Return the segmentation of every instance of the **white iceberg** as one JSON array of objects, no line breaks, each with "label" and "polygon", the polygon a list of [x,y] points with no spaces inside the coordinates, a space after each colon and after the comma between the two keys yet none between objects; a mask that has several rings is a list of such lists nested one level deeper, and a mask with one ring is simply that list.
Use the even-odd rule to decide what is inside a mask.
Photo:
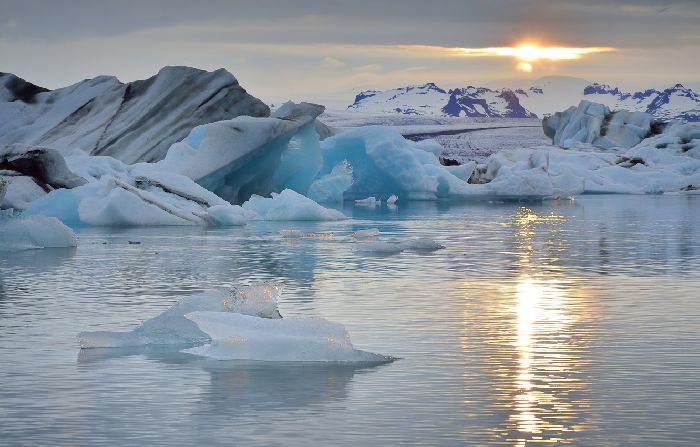
[{"label": "white iceberg", "polygon": [[[491,156],[477,177],[477,181],[486,182],[494,192],[502,187],[504,191],[511,191],[518,187],[522,193],[537,192],[549,197],[565,197],[581,194],[619,193],[630,194],[689,193],[700,189],[700,126],[690,123],[672,122],[650,127],[649,132],[653,130],[660,133],[643,139],[630,147],[610,146],[596,137],[599,127],[599,121],[581,119],[580,125],[583,130],[580,135],[595,135],[585,139],[604,146],[599,147],[579,142],[570,149],[547,146],[530,149],[517,149],[502,151]],[[637,129],[637,124],[625,124],[625,128]],[[573,140],[562,140],[561,144],[566,146]],[[557,132],[569,132],[563,128],[557,127]],[[632,141],[627,139],[625,145]],[[591,125],[592,129],[584,126]]]},{"label": "white iceberg", "polygon": [[74,232],[56,218],[44,216],[21,216],[19,217],[4,218],[0,217],[0,251],[8,251],[45,248],[54,248],[73,247],[77,246],[77,238]]},{"label": "white iceberg", "polygon": [[607,149],[615,147],[629,148],[639,143],[652,133],[653,115],[641,112],[618,111],[613,112],[605,105],[582,100],[578,106],[573,106],[562,112],[558,112],[549,117],[543,118],[543,129],[545,134],[552,139],[554,144],[566,149],[571,148],[577,144],[584,143]]},{"label": "white iceberg", "polygon": [[271,193],[272,198],[267,198],[255,195],[242,205],[242,209],[255,213],[257,219],[273,221],[300,220],[313,221],[326,221],[343,220],[348,218],[341,212],[333,209],[325,208],[307,197],[288,189],[284,189],[281,193]]},{"label": "white iceberg", "polygon": [[374,207],[382,205],[381,204],[381,200],[377,200],[374,196],[370,196],[370,197],[355,200],[355,203],[358,205],[370,207]]},{"label": "white iceberg", "polygon": [[331,362],[383,362],[391,360],[387,357],[355,349],[344,326],[318,317],[295,317],[271,320],[233,313],[215,312],[191,312],[184,317],[194,322],[212,339],[212,343],[187,349],[183,352],[220,360],[225,360],[296,361]]},{"label": "white iceberg", "polygon": [[82,332],[77,336],[81,349],[100,348],[127,347],[150,345],[189,345],[207,342],[211,339],[193,323],[184,317],[186,314],[197,311],[235,312],[255,316],[259,318],[282,318],[277,309],[277,301],[281,292],[281,286],[276,283],[260,283],[249,286],[234,288],[228,293],[212,291],[185,297],[161,314],[145,321],[132,331],[124,332],[97,331],[93,332]]},{"label": "white iceberg", "polygon": [[77,336],[81,349],[131,347],[157,345],[169,345],[179,349],[190,346],[182,352],[220,360],[230,360],[237,359],[275,361],[369,362],[390,362],[392,358],[354,349],[348,333],[342,325],[315,317],[300,317],[282,318],[278,310],[277,303],[281,290],[278,283],[259,283],[249,286],[233,288],[229,294],[218,292],[209,292],[184,298],[161,314],[146,321],[132,331],[126,332],[82,332]]}]

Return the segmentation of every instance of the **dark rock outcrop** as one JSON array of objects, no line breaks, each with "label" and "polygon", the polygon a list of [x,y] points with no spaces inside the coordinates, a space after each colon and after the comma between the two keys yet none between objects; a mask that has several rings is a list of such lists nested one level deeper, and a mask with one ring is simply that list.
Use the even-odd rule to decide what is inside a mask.
[{"label": "dark rock outcrop", "polygon": [[48,148],[30,147],[18,145],[11,145],[0,149],[0,170],[15,172],[24,176],[31,177],[37,185],[41,186],[46,191],[61,188],[73,188],[88,183],[85,179],[73,173],[68,167],[62,155],[57,151]]}]

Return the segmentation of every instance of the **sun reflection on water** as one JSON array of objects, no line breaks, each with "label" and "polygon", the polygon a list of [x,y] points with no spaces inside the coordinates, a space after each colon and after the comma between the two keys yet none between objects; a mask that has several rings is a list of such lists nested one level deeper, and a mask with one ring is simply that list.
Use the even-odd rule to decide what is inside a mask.
[{"label": "sun reflection on water", "polygon": [[510,314],[510,326],[502,327],[503,333],[498,336],[498,349],[512,354],[511,366],[503,368],[496,385],[499,401],[508,396],[507,418],[498,433],[513,445],[519,447],[539,443],[567,444],[573,432],[582,429],[581,411],[584,406],[585,382],[581,380],[582,346],[577,337],[581,328],[577,325],[586,309],[585,289],[558,264],[563,250],[561,230],[564,217],[555,214],[541,215],[523,206],[514,215],[510,224],[513,229],[513,254],[516,270],[515,282],[499,286],[504,316]]}]

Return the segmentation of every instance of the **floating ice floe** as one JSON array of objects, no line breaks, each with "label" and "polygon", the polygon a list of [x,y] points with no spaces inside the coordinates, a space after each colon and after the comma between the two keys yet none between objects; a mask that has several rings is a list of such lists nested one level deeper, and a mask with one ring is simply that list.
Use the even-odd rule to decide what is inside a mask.
[{"label": "floating ice floe", "polygon": [[405,251],[428,252],[446,248],[443,245],[429,238],[422,237],[399,242],[376,241],[359,243],[355,245],[354,250],[359,253],[387,255],[399,253]]},{"label": "floating ice floe", "polygon": [[334,232],[304,232],[297,229],[292,228],[288,229],[280,230],[280,234],[283,238],[290,239],[298,239],[302,238],[315,239],[332,239],[336,236]]},{"label": "floating ice floe", "polygon": [[357,239],[370,238],[375,236],[379,234],[380,233],[379,229],[375,228],[371,228],[367,229],[364,229],[355,231],[350,234],[350,236]]},{"label": "floating ice floe", "polygon": [[325,221],[342,220],[347,218],[342,212],[324,207],[304,196],[291,190],[287,189],[279,193],[272,193],[270,198],[258,196],[253,196],[242,205],[242,209],[253,212],[257,219],[263,220],[274,221],[297,220]]},{"label": "floating ice floe", "polygon": [[0,217],[0,251],[9,251],[29,249],[50,248],[73,247],[77,246],[77,238],[74,232],[56,218],[44,216],[29,216],[21,217]]},{"label": "floating ice floe", "polygon": [[361,362],[386,362],[391,358],[355,349],[344,326],[321,318],[313,317],[293,317],[276,320],[263,319],[235,313],[211,312],[189,312],[185,317],[196,323],[200,329],[211,337],[212,343],[184,350],[184,352],[220,360],[229,360],[240,359],[270,361]]},{"label": "floating ice floe", "polygon": [[282,318],[277,309],[277,302],[281,289],[276,283],[263,283],[234,289],[227,296],[219,292],[210,292],[185,298],[158,316],[148,320],[130,332],[83,332],[77,336],[82,349],[126,347],[153,345],[173,345],[177,347],[197,345],[184,350],[183,352],[219,360],[235,360],[239,359],[269,361],[377,362],[391,362],[391,358],[355,349],[346,330],[342,325],[316,317],[300,317]]},{"label": "floating ice floe", "polygon": [[366,198],[362,199],[355,200],[355,204],[370,207],[374,207],[382,205],[381,204],[381,200],[377,200],[375,197],[371,196]]},{"label": "floating ice floe", "polygon": [[77,336],[81,348],[103,348],[154,345],[189,345],[207,342],[211,339],[193,323],[184,317],[188,313],[199,311],[233,312],[255,316],[259,318],[282,318],[277,309],[277,303],[282,287],[275,283],[260,283],[249,286],[234,288],[228,293],[212,291],[185,297],[161,314],[145,321],[131,332],[112,332],[106,331],[82,332]]}]

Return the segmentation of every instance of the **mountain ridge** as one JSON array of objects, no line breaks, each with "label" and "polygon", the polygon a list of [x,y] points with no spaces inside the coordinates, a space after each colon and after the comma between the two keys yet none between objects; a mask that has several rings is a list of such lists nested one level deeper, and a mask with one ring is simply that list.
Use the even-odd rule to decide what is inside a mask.
[{"label": "mountain ridge", "polygon": [[625,110],[646,112],[663,119],[680,119],[688,121],[700,121],[700,94],[680,83],[661,89],[650,88],[638,91],[624,91],[618,87],[571,77],[552,77],[536,79],[530,86],[492,88],[469,85],[461,88],[445,89],[432,82],[421,85],[412,85],[386,90],[369,90],[358,93],[347,110],[368,113],[391,113],[413,115],[468,117],[540,118],[577,104],[583,99],[604,104],[615,110]]}]

